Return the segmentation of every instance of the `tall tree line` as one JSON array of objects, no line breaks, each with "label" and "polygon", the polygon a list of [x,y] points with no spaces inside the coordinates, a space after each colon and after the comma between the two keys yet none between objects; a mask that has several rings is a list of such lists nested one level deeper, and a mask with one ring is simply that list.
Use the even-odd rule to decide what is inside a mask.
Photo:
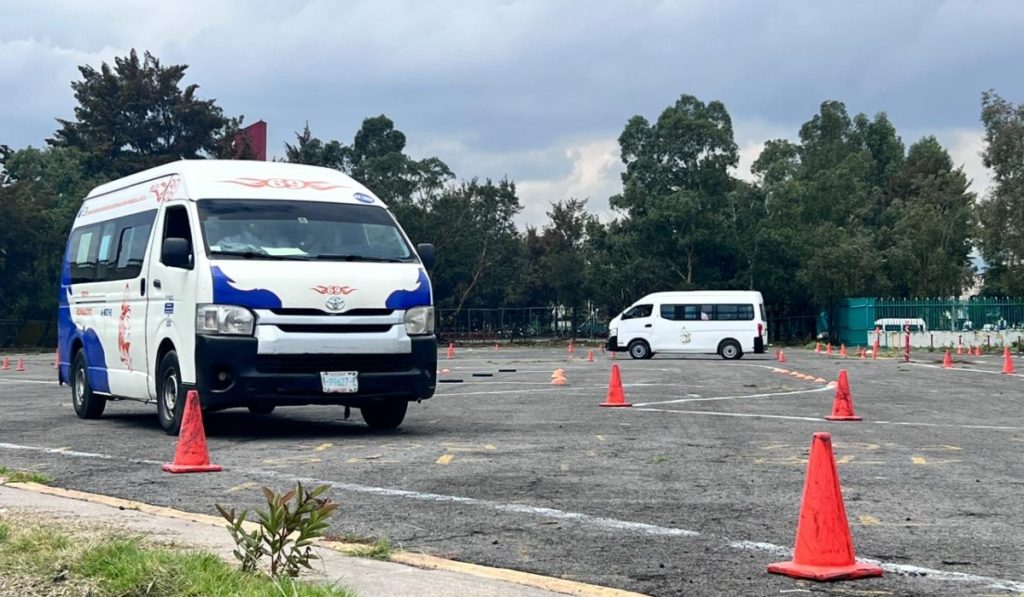
[{"label": "tall tree line", "polygon": [[[388,203],[414,242],[433,242],[439,262],[432,275],[437,306],[457,312],[468,308],[560,306],[574,313],[589,305],[611,315],[649,291],[715,288],[761,290],[774,313],[813,314],[847,296],[955,296],[973,280],[970,252],[976,246],[990,265],[985,292],[1024,296],[1024,108],[990,91],[982,94],[981,119],[986,131],[984,161],[993,173],[994,185],[980,200],[968,191],[968,177],[933,136],[916,140],[907,148],[887,115],[850,114],[843,102],[827,100],[799,129],[795,140],[769,139],[752,167],[753,183],[737,178],[738,150],[726,105],[684,94],[652,120],[640,114],[626,120],[619,141],[623,164],[622,192],[609,200],[615,217],[603,222],[588,212],[586,198],[551,197],[547,223],[520,231],[514,221],[522,206],[513,180],[460,178],[438,157],[416,159],[406,153],[406,137],[385,114],[365,119],[350,142],[317,138],[308,126],[283,148],[285,161],[336,168],[365,183]],[[81,66],[82,79],[71,84],[77,103],[74,120],[62,120],[44,149],[0,147],[0,318],[43,319],[54,316],[59,265],[68,230],[83,196],[97,183],[180,158],[230,157],[240,150],[232,144],[243,118],[226,116],[214,99],[200,99],[197,85],[182,86],[187,65],[163,66],[154,56],[134,52],[98,69]]]}]

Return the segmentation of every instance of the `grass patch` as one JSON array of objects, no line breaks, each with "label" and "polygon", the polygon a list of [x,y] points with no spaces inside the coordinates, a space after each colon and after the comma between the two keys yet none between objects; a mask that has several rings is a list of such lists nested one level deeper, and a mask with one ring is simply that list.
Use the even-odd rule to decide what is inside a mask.
[{"label": "grass patch", "polygon": [[19,579],[45,591],[46,582],[81,587],[85,592],[99,596],[156,595],[167,597],[235,595],[245,597],[276,595],[284,597],[354,597],[350,591],[329,585],[307,583],[289,578],[273,579],[265,575],[244,573],[215,555],[197,551],[184,551],[148,544],[140,538],[121,535],[88,536],[71,534],[58,527],[28,522],[7,520],[0,523],[0,577]]},{"label": "grass patch", "polygon": [[30,482],[39,484],[48,485],[53,482],[53,478],[45,474],[29,471],[23,471],[13,470],[7,467],[0,466],[0,477],[3,477],[7,482],[16,483],[21,483]]},{"label": "grass patch", "polygon": [[393,550],[393,546],[387,537],[383,537],[372,544],[366,545],[347,551],[348,555],[379,560],[387,560],[390,556]]}]

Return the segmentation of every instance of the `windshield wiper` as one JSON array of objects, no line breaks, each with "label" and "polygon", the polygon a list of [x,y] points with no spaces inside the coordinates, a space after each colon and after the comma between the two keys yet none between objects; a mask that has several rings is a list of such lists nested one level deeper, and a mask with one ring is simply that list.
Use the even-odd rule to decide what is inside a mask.
[{"label": "windshield wiper", "polygon": [[321,254],[314,257],[318,260],[354,261],[369,262],[400,263],[410,262],[407,259],[380,257],[352,254]]},{"label": "windshield wiper", "polygon": [[309,261],[310,257],[303,255],[274,255],[261,251],[244,250],[246,251],[211,251],[211,256],[222,256],[241,257],[245,259],[276,260],[294,260]]}]

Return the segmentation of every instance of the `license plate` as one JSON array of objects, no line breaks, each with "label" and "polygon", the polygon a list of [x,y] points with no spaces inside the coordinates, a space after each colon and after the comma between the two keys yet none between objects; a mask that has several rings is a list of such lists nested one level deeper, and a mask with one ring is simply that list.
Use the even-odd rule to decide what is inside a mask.
[{"label": "license plate", "polygon": [[358,372],[320,372],[323,393],[354,393],[358,392]]}]

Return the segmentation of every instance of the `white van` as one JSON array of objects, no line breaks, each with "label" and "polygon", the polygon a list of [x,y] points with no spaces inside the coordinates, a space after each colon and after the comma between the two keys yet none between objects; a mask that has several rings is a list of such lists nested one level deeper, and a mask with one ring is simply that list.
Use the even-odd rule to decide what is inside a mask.
[{"label": "white van", "polygon": [[432,245],[413,246],[384,204],[366,187],[336,170],[302,165],[248,161],[197,160],[170,163],[97,187],[86,197],[73,225],[62,270],[59,304],[59,381],[70,383],[75,412],[82,418],[98,418],[111,398],[156,401],[161,426],[170,434],[179,431],[186,390],[198,390],[204,410],[245,407],[255,414],[267,414],[282,405],[329,404],[360,408],[364,421],[374,429],[400,426],[409,402],[430,398],[435,391],[437,358],[431,285],[426,270],[434,261]]},{"label": "white van", "polygon": [[616,351],[627,350],[633,359],[647,359],[658,353],[716,353],[727,359],[740,359],[745,352],[764,353],[767,342],[767,329],[763,298],[759,291],[696,291],[692,292],[664,292],[654,293],[642,298],[613,319],[609,324],[608,350]]}]

